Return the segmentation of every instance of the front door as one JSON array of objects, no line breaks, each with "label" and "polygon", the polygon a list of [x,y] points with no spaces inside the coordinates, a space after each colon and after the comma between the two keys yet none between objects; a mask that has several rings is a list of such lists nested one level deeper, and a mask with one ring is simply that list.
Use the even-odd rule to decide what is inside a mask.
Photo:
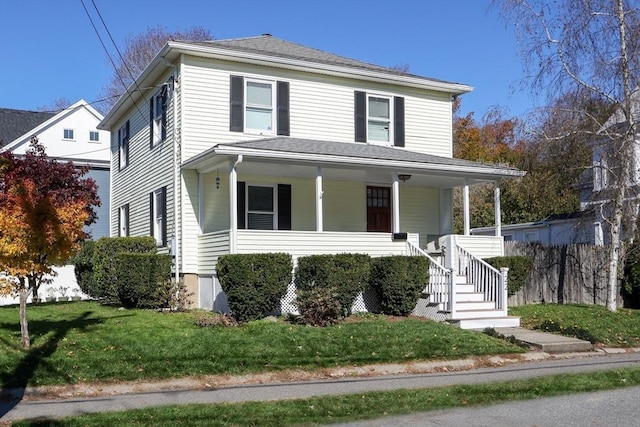
[{"label": "front door", "polygon": [[391,232],[391,210],[390,195],[391,191],[389,187],[367,186],[367,232]]}]

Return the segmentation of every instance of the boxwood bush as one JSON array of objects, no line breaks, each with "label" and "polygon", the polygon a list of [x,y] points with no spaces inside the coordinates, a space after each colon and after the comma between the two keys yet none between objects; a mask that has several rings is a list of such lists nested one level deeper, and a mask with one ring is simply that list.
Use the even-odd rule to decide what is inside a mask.
[{"label": "boxwood bush", "polygon": [[378,293],[380,300],[380,307],[383,313],[388,315],[407,316],[412,312],[416,305],[421,292],[429,282],[429,261],[426,257],[418,256],[388,256],[390,257],[373,258],[371,264],[371,285]]},{"label": "boxwood bush", "polygon": [[[326,293],[308,292],[316,288],[323,288],[328,289],[328,293],[334,295],[339,305],[340,316],[346,316],[350,314],[353,303],[358,294],[364,291],[369,282],[370,270],[370,256],[365,254],[350,254],[345,253],[333,255],[313,255],[299,258],[296,273],[296,285],[299,292],[296,302],[303,318],[305,316],[304,307],[312,305],[311,301],[305,301],[305,298],[316,298],[322,295],[326,296]],[[333,313],[336,310],[328,310]]]},{"label": "boxwood bush", "polygon": [[259,319],[276,310],[281,299],[285,295],[288,285],[292,279],[292,260],[290,254],[280,253],[266,253],[264,254],[239,254],[223,255],[218,259],[217,270],[218,278],[227,297],[228,304],[235,319],[241,322]]},{"label": "boxwood bush", "polygon": [[507,287],[509,297],[524,287],[528,276],[532,266],[532,262],[527,256],[505,256],[502,257],[485,258],[484,261],[498,269],[505,267],[509,268]]},{"label": "boxwood bush", "polygon": [[93,282],[90,287],[83,291],[93,298],[109,303],[118,303],[119,301],[115,285],[117,266],[117,255],[120,253],[156,253],[156,243],[154,238],[150,236],[144,237],[131,237],[101,238],[95,243],[93,257]]},{"label": "boxwood bush", "polygon": [[171,282],[171,274],[172,260],[171,256],[165,254],[145,253],[129,253],[123,252],[116,255],[114,287],[120,304],[128,308],[158,308],[166,306],[167,302],[164,294],[165,290]]}]

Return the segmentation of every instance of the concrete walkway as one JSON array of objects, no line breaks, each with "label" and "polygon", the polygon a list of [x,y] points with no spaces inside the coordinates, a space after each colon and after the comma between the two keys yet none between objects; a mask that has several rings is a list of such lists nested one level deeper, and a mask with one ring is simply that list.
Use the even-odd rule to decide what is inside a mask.
[{"label": "concrete walkway", "polygon": [[499,333],[507,337],[513,336],[518,340],[528,344],[544,352],[551,353],[561,353],[587,351],[591,350],[593,346],[590,342],[574,338],[557,335],[554,334],[530,330],[519,327],[511,328],[494,328]]}]

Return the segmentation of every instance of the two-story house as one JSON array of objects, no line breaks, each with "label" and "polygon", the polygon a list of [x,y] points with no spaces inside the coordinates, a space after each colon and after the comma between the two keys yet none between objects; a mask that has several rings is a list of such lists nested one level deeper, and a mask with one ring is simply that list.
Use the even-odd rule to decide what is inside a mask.
[{"label": "two-story house", "polygon": [[[480,255],[502,255],[502,237],[452,236],[452,189],[522,175],[520,171],[501,166],[482,164],[452,158],[452,99],[473,89],[467,85],[426,78],[324,52],[266,35],[256,37],[202,42],[169,41],[98,126],[112,132],[111,236],[154,235],[159,247],[175,256],[175,276],[194,290],[199,308],[223,309],[225,300],[216,277],[216,259],[224,253],[287,252],[296,258],[302,255],[353,252],[376,255],[419,253],[428,246],[447,246],[446,264],[431,278],[441,286],[453,288],[454,275],[448,270],[454,265],[454,244]],[[506,314],[506,303],[493,301],[498,317]],[[451,297],[439,306],[451,319]],[[468,234],[468,197],[464,206]],[[499,188],[496,184],[496,200],[499,213]]]}]

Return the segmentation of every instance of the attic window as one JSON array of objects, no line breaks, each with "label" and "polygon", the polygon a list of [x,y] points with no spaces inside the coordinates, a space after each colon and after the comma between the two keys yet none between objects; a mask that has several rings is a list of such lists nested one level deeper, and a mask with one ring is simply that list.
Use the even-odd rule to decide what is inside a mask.
[{"label": "attic window", "polygon": [[74,130],[72,129],[64,129],[63,134],[63,138],[69,140],[73,140],[74,138]]},{"label": "attic window", "polygon": [[89,141],[92,142],[99,142],[99,132],[95,131],[90,131],[89,134]]}]

